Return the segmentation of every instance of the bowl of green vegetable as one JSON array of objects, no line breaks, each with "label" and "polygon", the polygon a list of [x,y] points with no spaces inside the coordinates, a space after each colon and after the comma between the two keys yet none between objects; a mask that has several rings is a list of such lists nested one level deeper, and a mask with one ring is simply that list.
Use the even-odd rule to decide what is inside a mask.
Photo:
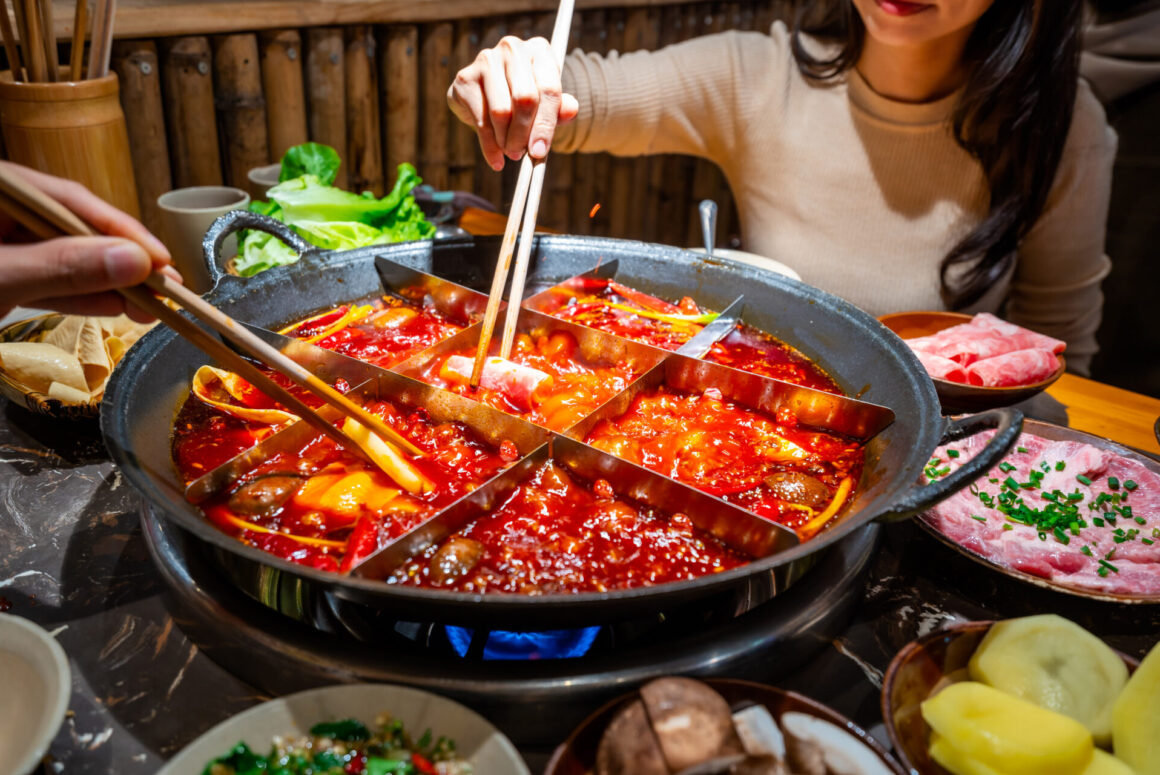
[{"label": "bowl of green vegetable", "polygon": [[161,770],[158,775],[247,775],[275,771],[288,774],[337,775],[351,771],[377,775],[461,775],[489,773],[531,775],[512,743],[485,719],[461,704],[431,693],[407,687],[382,684],[350,684],[313,689],[265,702],[222,722],[188,745]]}]

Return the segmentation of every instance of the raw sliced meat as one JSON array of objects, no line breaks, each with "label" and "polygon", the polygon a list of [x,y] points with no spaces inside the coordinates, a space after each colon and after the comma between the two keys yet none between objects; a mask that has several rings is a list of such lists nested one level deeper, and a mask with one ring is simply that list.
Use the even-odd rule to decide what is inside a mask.
[{"label": "raw sliced meat", "polygon": [[[551,376],[546,373],[534,368],[496,357],[486,359],[480,381],[481,387],[501,392],[512,402],[525,407],[531,407],[531,396],[539,384]],[[445,368],[465,380],[470,380],[474,365],[474,359],[461,355],[453,355],[447,358]]]},{"label": "raw sliced meat", "polygon": [[[1066,342],[1012,324],[987,313],[979,313],[969,322],[948,328],[931,335],[904,340],[916,353],[931,376],[965,384],[1000,386],[1031,384],[1046,378],[1059,365],[1053,356],[1065,350]],[[1043,351],[1037,356],[1020,355],[1006,361],[998,361],[979,368],[977,381],[973,380],[969,369],[961,372],[950,367],[945,361],[950,360],[965,368],[1022,351]]]},{"label": "raw sliced meat", "polygon": [[941,379],[962,383],[966,383],[966,373],[962,366],[954,361],[939,355],[924,352],[916,349],[915,353],[925,369],[932,378]]},{"label": "raw sliced meat", "polygon": [[[1160,597],[1160,475],[1136,460],[1078,441],[1052,441],[1024,432],[1001,465],[923,515],[923,519],[953,541],[996,564],[1068,586],[1102,593]],[[928,469],[943,477],[967,461],[983,447],[994,432],[985,432],[937,449]],[[1052,502],[1076,507],[1059,532],[1012,518],[1012,509],[1003,505],[999,494],[1006,492],[1005,499],[1019,498],[1017,505],[1033,511],[1047,511]]]},{"label": "raw sliced meat", "polygon": [[1054,352],[1043,349],[1025,349],[1011,352],[977,361],[965,368],[966,383],[977,386],[1000,387],[1035,384],[1047,378],[1059,368],[1059,362]]}]

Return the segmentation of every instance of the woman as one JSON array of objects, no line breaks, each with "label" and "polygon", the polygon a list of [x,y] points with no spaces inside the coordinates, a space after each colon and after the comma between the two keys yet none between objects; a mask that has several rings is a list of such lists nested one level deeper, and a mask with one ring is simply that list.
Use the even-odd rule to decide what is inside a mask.
[{"label": "woman", "polygon": [[1069,366],[1085,373],[1094,351],[1102,301],[1099,285],[1111,265],[1102,250],[1115,140],[1099,104],[1077,76],[1080,0],[829,0],[802,4],[819,22],[808,26],[800,12],[792,33],[778,22],[768,34],[731,32],[700,38],[664,49],[603,58],[578,52],[568,56],[560,79],[545,41],[506,39],[459,73],[447,96],[453,112],[477,131],[484,155],[496,170],[528,149],[537,158],[552,144],[561,151],[610,151],[617,154],[684,153],[708,158],[722,168],[736,197],[746,249],[791,264],[807,282],[837,293],[874,314],[911,309],[1005,310],[1007,319],[1067,340]]}]

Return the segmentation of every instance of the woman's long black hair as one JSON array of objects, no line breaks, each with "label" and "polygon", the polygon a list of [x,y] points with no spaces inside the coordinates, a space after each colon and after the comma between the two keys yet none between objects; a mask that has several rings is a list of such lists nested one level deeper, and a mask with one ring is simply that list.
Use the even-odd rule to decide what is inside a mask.
[{"label": "woman's long black hair", "polygon": [[[953,132],[958,143],[979,161],[989,184],[990,202],[988,215],[943,258],[940,267],[941,292],[950,308],[963,308],[978,300],[1015,260],[1017,246],[1041,214],[1056,173],[1072,117],[1077,88],[1082,0],[996,0],[977,22],[963,53],[967,79],[953,117]],[[861,53],[866,28],[850,0],[799,0],[791,46],[799,69],[808,79],[829,80],[856,65]],[[835,40],[840,47],[831,58],[814,58],[802,43],[803,32]]]}]

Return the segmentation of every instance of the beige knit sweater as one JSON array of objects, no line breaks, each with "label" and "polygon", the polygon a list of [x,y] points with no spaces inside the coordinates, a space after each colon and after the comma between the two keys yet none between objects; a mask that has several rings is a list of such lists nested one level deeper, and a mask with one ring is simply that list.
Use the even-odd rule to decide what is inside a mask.
[{"label": "beige knit sweater", "polygon": [[[949,120],[957,95],[926,104],[899,103],[876,94],[854,70],[834,85],[818,86],[803,79],[793,62],[787,29],[779,21],[768,34],[731,32],[696,39],[657,51],[602,57],[575,52],[566,59],[563,86],[581,102],[577,120],[559,130],[553,147],[565,151],[608,151],[620,155],[682,153],[710,159],[724,171],[737,201],[745,249],[791,265],[806,282],[842,296],[874,315],[895,311],[945,308],[939,294],[938,264],[952,246],[986,214],[988,191],[980,165],[953,141]],[[1115,137],[1090,89],[1082,81],[1061,164],[1043,214],[1022,242],[1016,266],[973,310],[997,311],[1005,298],[1007,319],[1068,341],[1068,365],[1084,374],[1095,351],[1102,304],[1100,284],[1111,265],[1103,250]]]}]

